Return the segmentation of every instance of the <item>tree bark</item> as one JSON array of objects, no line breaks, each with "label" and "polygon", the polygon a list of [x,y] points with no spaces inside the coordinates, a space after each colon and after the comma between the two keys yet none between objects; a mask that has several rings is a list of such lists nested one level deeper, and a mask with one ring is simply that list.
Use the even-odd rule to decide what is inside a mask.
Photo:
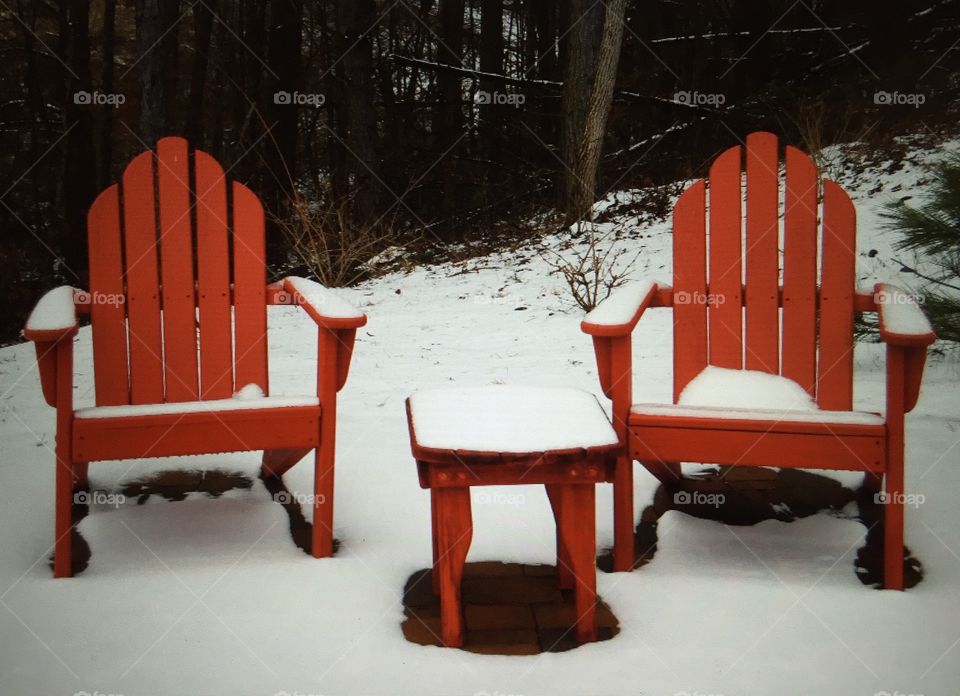
[{"label": "tree bark", "polygon": [[96,193],[97,176],[94,125],[92,110],[94,106],[89,103],[78,103],[77,94],[82,91],[90,94],[91,88],[89,29],[89,0],[70,0],[67,8],[68,14],[67,30],[68,34],[66,56],[71,69],[68,75],[64,114],[67,129],[63,184],[63,199],[66,228],[62,243],[63,259],[67,267],[65,277],[77,277],[81,283],[86,281],[86,212]]},{"label": "tree bark", "polygon": [[[568,153],[576,153],[573,162],[568,162],[566,212],[568,220],[573,221],[590,214],[596,192],[597,171],[607,119],[612,101],[622,39],[625,8],[625,0],[607,0],[602,35],[595,67],[595,76],[589,89],[581,129],[577,142],[567,142]],[[573,137],[576,131],[571,131],[567,135]],[[581,105],[578,98],[577,109]]]},{"label": "tree bark", "polygon": [[171,25],[177,20],[177,0],[136,0],[136,39],[140,89],[140,138],[147,147],[153,147],[157,139],[169,134],[172,94],[168,91],[173,85],[177,43],[177,29]]},{"label": "tree bark", "polygon": [[[114,93],[114,61],[116,0],[105,0],[104,5],[102,46],[101,88],[104,93]],[[104,110],[100,131],[99,147],[99,189],[107,188],[111,181],[113,134],[113,109],[108,108]]]},{"label": "tree bark", "polygon": [[216,0],[207,0],[193,5],[194,45],[188,105],[184,120],[184,132],[188,140],[197,147],[205,147],[204,137],[204,111],[203,106],[206,95],[206,77],[209,59],[210,42],[212,35],[214,12],[216,12]]},{"label": "tree bark", "polygon": [[[483,0],[481,8],[481,27],[480,68],[481,72],[499,74],[503,69],[504,42],[503,37],[503,0]],[[488,160],[498,160],[500,140],[500,133],[503,120],[503,107],[492,99],[483,98],[481,102],[479,112],[481,122],[479,130],[482,142],[480,147]],[[480,82],[481,94],[492,97],[497,91],[498,85],[496,81],[483,78]]]},{"label": "tree bark", "polygon": [[345,165],[350,177],[350,188],[353,196],[352,217],[356,224],[367,225],[378,217],[383,191],[379,180],[381,167],[376,105],[376,91],[370,30],[376,22],[377,10],[373,0],[337,0],[337,20],[339,48],[338,55],[342,56],[340,117],[338,123],[338,135],[347,151],[344,155]]}]

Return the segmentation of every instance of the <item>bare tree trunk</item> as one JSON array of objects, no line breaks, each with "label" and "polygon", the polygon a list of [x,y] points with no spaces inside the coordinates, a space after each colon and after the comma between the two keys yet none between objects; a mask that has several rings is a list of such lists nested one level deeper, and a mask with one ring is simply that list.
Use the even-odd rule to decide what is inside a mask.
[{"label": "bare tree trunk", "polygon": [[[437,75],[440,98],[434,125],[435,135],[434,141],[436,156],[444,159],[438,170],[442,178],[442,213],[448,216],[458,209],[458,192],[456,184],[459,178],[454,151],[463,131],[462,88],[460,76],[444,71]],[[464,12],[464,0],[440,0],[439,10],[441,29],[437,50],[437,60],[441,63],[460,66],[462,61]]]},{"label": "bare tree trunk", "polygon": [[352,217],[356,224],[367,224],[378,218],[383,191],[379,180],[381,167],[379,159],[380,150],[375,103],[376,92],[370,29],[376,22],[376,6],[373,0],[337,0],[337,23],[340,46],[338,52],[342,57],[342,100],[338,130],[347,151],[344,155],[353,195]]},{"label": "bare tree trunk", "polygon": [[[483,0],[481,11],[481,27],[480,68],[481,72],[500,74],[503,70],[504,41],[503,36],[503,0]],[[498,87],[496,82],[488,80],[481,80],[480,85],[482,96],[480,110],[480,125],[481,149],[487,159],[492,160],[498,159],[504,108],[493,99]]]},{"label": "bare tree trunk", "polygon": [[[567,164],[564,207],[569,221],[580,219],[590,212],[596,192],[597,171],[607,119],[612,101],[622,38],[625,7],[625,0],[609,0],[606,6],[601,39],[594,67],[594,78],[578,85],[586,90],[586,100],[582,94],[571,95],[570,103],[573,125],[565,123],[565,160]],[[582,74],[576,65],[568,67],[568,74],[573,74],[582,79]],[[568,104],[568,89],[565,83],[564,104]],[[577,61],[578,53],[571,53],[571,61]]]},{"label": "bare tree trunk", "polygon": [[[104,5],[102,45],[101,89],[105,93],[114,93],[114,57],[116,0],[105,0]],[[103,111],[99,142],[99,188],[104,188],[109,185],[111,178],[113,134],[113,109],[109,108]]]},{"label": "bare tree trunk", "polygon": [[136,40],[140,87],[140,137],[146,146],[152,147],[158,138],[166,135],[171,123],[170,119],[172,96],[168,91],[173,85],[177,40],[177,30],[170,22],[176,22],[177,0],[136,0]]},{"label": "bare tree trunk", "polygon": [[203,106],[206,95],[206,78],[213,25],[213,16],[216,11],[216,0],[208,0],[193,5],[194,43],[193,60],[187,109],[184,120],[184,133],[191,143],[199,147],[206,147],[204,140],[204,111]]},{"label": "bare tree trunk", "polygon": [[66,226],[62,247],[64,260],[67,267],[66,278],[76,277],[83,283],[86,275],[86,227],[85,222],[87,209],[94,197],[97,178],[94,129],[92,105],[77,97],[80,92],[91,93],[89,29],[89,0],[70,0],[68,7],[68,21],[66,27],[68,32],[66,56],[71,69],[67,84],[64,114],[67,129],[63,184],[63,198]]},{"label": "bare tree trunk", "polygon": [[603,4],[589,0],[568,0],[565,4],[565,18],[567,25],[563,29],[563,48],[564,80],[562,102],[561,157],[564,167],[561,177],[562,186],[559,192],[560,206],[569,211],[572,201],[579,198],[578,189],[580,185],[576,178],[577,162],[584,133],[598,55],[604,15]]}]

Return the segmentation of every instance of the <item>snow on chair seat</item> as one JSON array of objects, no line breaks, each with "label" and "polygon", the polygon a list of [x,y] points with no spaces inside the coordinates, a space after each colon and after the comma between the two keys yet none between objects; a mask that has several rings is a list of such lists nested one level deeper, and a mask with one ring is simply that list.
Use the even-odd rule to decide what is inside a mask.
[{"label": "snow on chair seat", "polygon": [[631,415],[648,415],[711,419],[756,420],[796,423],[848,425],[883,426],[884,420],[879,414],[856,411],[822,410],[808,393],[794,381],[783,376],[752,370],[742,370],[708,366],[684,388],[676,404],[632,404]]}]

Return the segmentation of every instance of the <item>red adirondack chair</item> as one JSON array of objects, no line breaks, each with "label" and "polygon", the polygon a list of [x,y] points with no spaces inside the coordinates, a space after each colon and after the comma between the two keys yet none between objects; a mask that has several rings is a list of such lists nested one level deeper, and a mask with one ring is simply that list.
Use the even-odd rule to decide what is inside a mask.
[{"label": "red adirondack chair", "polygon": [[[89,293],[62,286],[44,295],[29,319],[23,335],[35,343],[44,398],[57,412],[54,575],[71,576],[71,508],[73,491],[85,487],[89,461],[263,450],[263,472],[278,477],[315,448],[312,554],[317,558],[332,555],[333,485],[337,391],[345,384],[356,330],[367,318],[316,283],[295,277],[267,285],[265,265],[264,214],[258,198],[243,184],[228,181],[222,168],[208,153],[189,150],[186,140],[169,136],[135,158],[125,170],[121,182],[101,192],[88,213]],[[317,396],[297,398],[268,397],[267,304],[299,304],[318,325]],[[96,407],[75,410],[73,406],[73,340],[82,314],[91,316]],[[263,398],[230,398],[248,384],[241,396],[262,391]]]},{"label": "red adirondack chair", "polygon": [[[867,487],[879,492],[882,478],[886,493],[884,536],[884,587],[903,590],[904,415],[916,405],[928,346],[936,339],[929,323],[915,302],[898,288],[878,284],[871,293],[855,290],[855,209],[846,192],[834,181],[822,179],[822,212],[818,213],[821,184],[811,157],[792,147],[786,147],[782,200],[777,138],[760,131],[747,137],[746,148],[732,147],[714,161],[707,180],[695,181],[678,199],[673,214],[673,288],[645,282],[615,293],[584,318],[581,329],[592,335],[602,389],[613,402],[614,423],[627,450],[615,474],[615,570],[630,570],[633,560],[633,500],[632,461],[636,459],[668,486],[678,484],[681,461],[747,466],[771,466],[863,471]],[[813,413],[764,408],[697,407],[684,404],[639,405],[632,402],[631,332],[647,307],[673,307],[674,326],[673,401],[710,366],[777,375],[772,381],[800,387],[816,400]],[[853,327],[855,313],[879,312],[880,335],[887,348],[886,415],[852,413]],[[777,213],[780,202],[784,210],[782,232]]]}]

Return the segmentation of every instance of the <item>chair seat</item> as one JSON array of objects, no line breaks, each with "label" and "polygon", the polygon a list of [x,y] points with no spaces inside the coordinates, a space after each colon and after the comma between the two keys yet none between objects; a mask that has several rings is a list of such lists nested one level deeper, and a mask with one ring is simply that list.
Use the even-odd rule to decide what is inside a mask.
[{"label": "chair seat", "polygon": [[255,399],[229,399],[172,403],[96,407],[76,410],[73,431],[73,447],[76,458],[81,461],[153,457],[286,448],[311,448],[319,445],[321,405],[316,397],[264,397]]}]

